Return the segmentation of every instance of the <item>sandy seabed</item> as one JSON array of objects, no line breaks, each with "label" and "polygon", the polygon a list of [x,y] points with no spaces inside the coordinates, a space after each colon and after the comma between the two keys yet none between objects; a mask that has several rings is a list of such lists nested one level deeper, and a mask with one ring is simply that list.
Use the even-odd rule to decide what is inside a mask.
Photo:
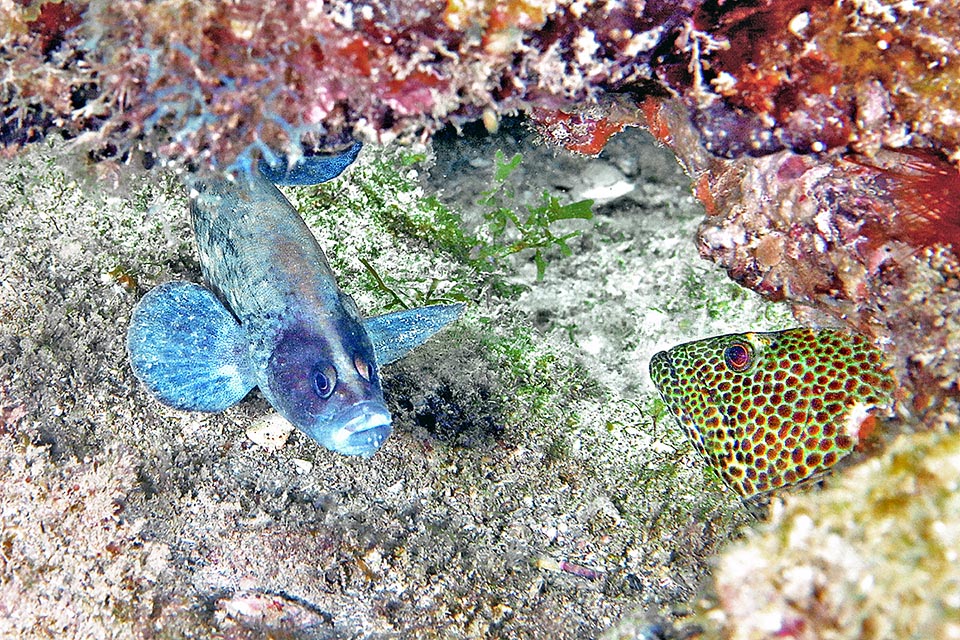
[{"label": "sandy seabed", "polygon": [[[571,256],[551,255],[543,282],[526,254],[517,255],[510,278],[530,288],[515,299],[489,298],[475,301],[458,324],[383,373],[395,433],[373,460],[348,459],[324,450],[296,431],[279,451],[266,449],[247,438],[246,429],[272,412],[258,393],[218,416],[186,413],[162,407],[141,388],[127,365],[123,338],[132,307],[148,288],[168,279],[200,280],[182,186],[163,171],[124,174],[119,185],[82,175],[64,142],[47,141],[0,165],[0,450],[7,471],[0,478],[0,635],[30,637],[206,637],[415,638],[423,637],[591,638],[637,610],[682,621],[706,578],[716,549],[754,518],[707,472],[671,418],[658,414],[646,368],[652,353],[680,342],[731,331],[777,329],[792,324],[785,310],[737,287],[695,254],[694,233],[703,213],[672,154],[635,129],[615,138],[599,159],[574,158],[539,145],[523,124],[507,123],[496,136],[444,133],[434,141],[432,167],[417,172],[423,195],[433,194],[474,224],[482,217],[475,200],[490,184],[495,149],[525,157],[514,176],[517,202],[535,202],[543,189],[569,199],[594,198],[594,221],[581,223]],[[335,265],[349,265],[351,242],[383,247],[380,264],[386,271],[445,278],[447,257],[411,240],[383,239],[359,211],[316,234]],[[385,300],[356,286],[362,274],[339,271],[339,283],[369,313]],[[342,180],[345,188],[380,152],[368,147]]]}]

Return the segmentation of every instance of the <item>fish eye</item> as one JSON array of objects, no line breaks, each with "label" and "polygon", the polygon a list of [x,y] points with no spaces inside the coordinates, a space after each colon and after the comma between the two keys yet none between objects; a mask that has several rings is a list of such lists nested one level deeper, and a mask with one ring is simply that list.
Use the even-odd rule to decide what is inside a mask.
[{"label": "fish eye", "polygon": [[365,381],[370,382],[371,380],[371,367],[359,354],[354,357],[354,364],[356,369],[359,374]]},{"label": "fish eye", "polygon": [[337,382],[337,372],[332,366],[328,365],[324,367],[316,367],[313,372],[313,380],[314,390],[320,398],[326,399],[332,394]]},{"label": "fish eye", "polygon": [[735,372],[741,372],[746,370],[750,365],[752,360],[750,350],[747,345],[739,342],[735,342],[724,349],[724,359],[727,365]]}]

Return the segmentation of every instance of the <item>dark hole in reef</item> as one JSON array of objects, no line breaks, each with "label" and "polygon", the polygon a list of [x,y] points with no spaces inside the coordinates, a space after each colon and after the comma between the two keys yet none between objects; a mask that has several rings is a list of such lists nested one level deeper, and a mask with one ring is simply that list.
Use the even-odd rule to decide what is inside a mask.
[{"label": "dark hole in reef", "polygon": [[[416,424],[442,442],[467,447],[475,447],[488,440],[500,437],[503,433],[503,426],[491,414],[483,412],[477,413],[476,408],[466,404],[457,397],[449,385],[443,384],[432,393],[424,397],[422,402],[416,407],[414,417]],[[486,400],[489,394],[485,389],[479,389],[478,394],[481,400]]]},{"label": "dark hole in reef", "polygon": [[[395,401],[402,412],[407,413],[413,422],[438,441],[450,445],[473,448],[488,444],[501,438],[505,432],[497,407],[490,390],[485,384],[461,388],[447,381],[439,381],[431,388],[399,394]],[[423,384],[406,373],[394,373],[383,387],[389,404],[396,389],[423,389]]]},{"label": "dark hole in reef", "polygon": [[70,102],[73,109],[80,109],[97,98],[101,92],[99,87],[96,83],[88,82],[72,88],[70,92]]},{"label": "dark hole in reef", "polygon": [[0,146],[13,146],[22,145],[43,139],[48,129],[53,128],[53,120],[51,115],[36,105],[32,105],[18,112],[12,107],[0,111]]}]

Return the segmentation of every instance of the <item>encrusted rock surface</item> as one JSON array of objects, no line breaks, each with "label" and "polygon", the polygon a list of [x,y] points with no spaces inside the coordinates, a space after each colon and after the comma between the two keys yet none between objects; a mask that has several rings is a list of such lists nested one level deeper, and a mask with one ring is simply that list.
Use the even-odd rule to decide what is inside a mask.
[{"label": "encrusted rock surface", "polygon": [[960,638],[960,572],[956,561],[960,550],[960,493],[960,438],[955,434],[922,434],[900,437],[885,455],[848,471],[823,492],[806,496],[790,496],[773,510],[770,521],[725,554],[718,567],[717,588],[727,635],[734,639],[789,638],[808,640],[823,638]]},{"label": "encrusted rock surface", "polygon": [[[768,299],[788,302],[802,323],[843,325],[879,339],[902,381],[901,418],[883,425],[880,452],[833,490],[792,499],[754,545],[768,555],[751,592],[730,590],[731,560],[719,578],[727,632],[738,637],[952,633],[956,586],[947,570],[940,602],[919,598],[897,612],[887,602],[903,593],[898,582],[866,582],[860,566],[827,566],[815,537],[786,536],[800,522],[853,554],[877,554],[898,575],[918,579],[896,554],[931,549],[926,531],[948,525],[952,436],[917,433],[955,430],[958,412],[960,275],[953,246],[960,244],[957,4],[853,0],[755,3],[431,2],[136,2],[0,2],[1,144],[9,161],[3,165],[0,312],[4,455],[30,460],[42,486],[101,484],[77,510],[96,515],[112,500],[124,505],[60,567],[105,573],[95,604],[46,593],[63,576],[56,570],[31,583],[37,564],[10,565],[12,545],[34,544],[23,536],[4,539],[4,607],[28,597],[95,611],[92,630],[118,610],[114,633],[154,627],[254,637],[265,630],[323,635],[431,634],[478,635],[588,637],[640,604],[615,637],[686,637],[696,629],[659,616],[692,600],[710,554],[750,516],[705,475],[672,423],[655,413],[644,360],[659,347],[717,332],[781,327],[788,321],[689,257],[698,213],[675,166],[620,130],[641,124],[678,156],[707,215],[697,235],[701,254]],[[122,336],[131,305],[143,288],[167,278],[197,276],[182,197],[170,175],[133,188],[130,168],[172,159],[227,166],[306,143],[337,146],[353,135],[371,142],[425,140],[445,126],[480,119],[491,132],[514,110],[529,112],[544,139],[589,156],[610,149],[597,165],[575,165],[551,187],[598,200],[597,226],[521,300],[520,307],[487,298],[453,341],[396,370],[387,389],[403,429],[373,465],[324,457],[294,436],[291,450],[266,454],[240,435],[267,407],[256,399],[215,419],[161,410],[140,391],[123,361]],[[353,292],[368,309],[384,304],[357,255],[416,289],[458,291],[450,255],[430,254],[424,238],[395,242],[356,211],[337,211],[338,219],[313,221],[339,272],[367,287]],[[899,484],[903,550],[870,537],[890,478]],[[362,179],[319,197],[366,206],[380,196],[363,181],[379,171],[373,162],[356,169]],[[54,166],[82,156],[102,178],[82,186]],[[63,497],[39,495],[38,514],[64,511]],[[751,593],[773,594],[768,612],[743,608]],[[35,514],[17,511],[3,522],[27,531]],[[443,183],[457,191],[465,166],[454,162]],[[20,616],[21,630],[47,634],[46,622]],[[533,175],[573,161],[543,155]],[[945,465],[928,484],[923,452]],[[517,258],[514,276],[534,280],[535,266]],[[407,208],[424,194],[404,191],[391,206]],[[860,509],[839,510],[856,490],[866,494]],[[18,487],[5,487],[12,503],[28,508]],[[102,192],[115,183],[126,186],[113,200]],[[933,551],[948,557],[957,550],[944,542]],[[43,532],[66,540],[74,529]]]}]

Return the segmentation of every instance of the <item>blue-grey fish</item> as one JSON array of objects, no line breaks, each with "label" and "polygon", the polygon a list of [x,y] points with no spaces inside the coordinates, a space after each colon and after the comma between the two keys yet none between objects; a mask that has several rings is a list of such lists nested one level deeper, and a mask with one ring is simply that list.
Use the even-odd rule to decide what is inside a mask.
[{"label": "blue-grey fish", "polygon": [[[224,178],[193,179],[187,185],[194,192],[190,208],[204,278],[209,288],[186,282],[168,282],[149,291],[134,309],[126,341],[133,371],[155,397],[167,405],[184,410],[219,412],[239,402],[256,386],[279,413],[322,446],[347,455],[372,456],[391,433],[391,417],[383,399],[379,367],[397,360],[460,315],[463,305],[437,305],[362,319],[354,301],[339,289],[322,250],[295,209],[259,168],[241,172],[232,180]],[[304,180],[336,177],[356,155],[357,145],[340,156],[311,156],[285,171],[278,169],[272,177],[286,184],[305,184]]]},{"label": "blue-grey fish", "polygon": [[262,158],[258,163],[258,168],[263,175],[275,184],[292,186],[299,185],[312,185],[328,181],[340,175],[357,157],[362,146],[361,142],[355,141],[350,148],[339,154],[319,156],[306,153],[295,162],[291,163],[285,154],[277,154],[271,158]]}]

